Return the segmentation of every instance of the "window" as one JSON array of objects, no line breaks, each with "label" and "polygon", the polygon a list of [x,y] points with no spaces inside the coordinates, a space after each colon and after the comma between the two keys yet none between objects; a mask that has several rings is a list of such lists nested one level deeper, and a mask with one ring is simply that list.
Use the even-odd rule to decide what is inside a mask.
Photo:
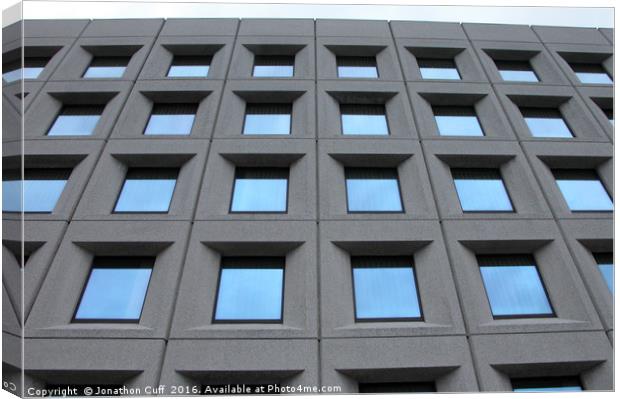
[{"label": "window", "polygon": [[593,255],[596,262],[598,266],[600,272],[608,287],[610,292],[614,295],[614,272],[613,257],[613,253],[594,253]]},{"label": "window", "polygon": [[571,63],[570,65],[573,70],[581,83],[588,84],[613,84],[611,77],[607,73],[601,64],[585,63]]},{"label": "window", "polygon": [[295,57],[292,55],[256,55],[254,60],[253,75],[255,77],[292,77],[294,74],[294,65]]},{"label": "window", "polygon": [[434,106],[433,111],[439,134],[443,136],[485,136],[478,119],[474,107]]},{"label": "window", "polygon": [[24,57],[24,65],[22,69],[21,60],[19,60],[3,65],[3,79],[8,83],[22,79],[22,73],[23,75],[23,79],[37,79],[41,72],[42,72],[49,61],[49,58],[45,57]]},{"label": "window", "polygon": [[222,259],[214,318],[214,322],[229,322],[233,321],[254,322],[281,322],[282,318],[284,275],[285,258],[267,257],[238,257]]},{"label": "window", "polygon": [[574,136],[565,122],[561,113],[558,109],[550,108],[520,108],[521,112],[530,131],[533,137],[552,138],[571,138]]},{"label": "window", "polygon": [[212,59],[212,56],[189,56],[175,55],[167,75],[169,77],[207,77]]},{"label": "window", "polygon": [[376,62],[376,56],[337,56],[337,69],[339,78],[379,78]]},{"label": "window", "polygon": [[289,135],[291,130],[291,122],[292,104],[247,104],[243,133],[245,135]]},{"label": "window", "polygon": [[95,129],[104,109],[104,105],[66,105],[61,110],[54,123],[48,132],[48,136],[85,136],[93,134]]},{"label": "window", "polygon": [[114,209],[115,213],[138,212],[155,212],[166,213],[169,209],[176,183],[178,173],[178,169],[144,168],[132,168],[127,172],[124,183]]},{"label": "window", "polygon": [[131,57],[125,56],[120,56],[100,57],[96,56],[92,60],[90,65],[83,75],[84,78],[121,78],[123,75]]},{"label": "window", "polygon": [[452,168],[452,174],[457,192],[463,212],[512,212],[513,208],[508,194],[505,187],[500,173],[498,169],[478,168],[468,169]]},{"label": "window", "polygon": [[235,179],[230,212],[264,212],[283,213],[287,211],[288,184],[289,168],[236,168]]},{"label": "window", "polygon": [[436,392],[435,382],[389,382],[385,383],[358,383],[358,393],[392,393],[417,392],[421,393],[426,392]]},{"label": "window", "polygon": [[591,170],[577,169],[561,169],[559,170],[554,170],[553,173],[559,188],[568,206],[571,211],[613,211],[613,203],[606,190],[595,171]]},{"label": "window", "polygon": [[160,103],[153,106],[151,115],[144,133],[146,135],[190,135],[198,107],[197,104],[171,103]]},{"label": "window", "polygon": [[536,378],[526,378],[512,379],[511,381],[514,392],[563,392],[582,391],[583,389],[579,377],[538,377]]},{"label": "window", "polygon": [[478,256],[478,261],[483,282],[492,312],[493,318],[536,317],[552,317],[554,314],[548,299],[546,291],[533,258],[527,255],[500,255],[498,256]]},{"label": "window", "polygon": [[532,67],[529,61],[511,61],[495,60],[495,63],[503,80],[505,81],[528,82],[540,82]]},{"label": "window", "polygon": [[340,104],[341,115],[342,131],[344,135],[389,135],[389,130],[386,115],[385,105],[357,104]]},{"label": "window", "polygon": [[139,322],[149,283],[154,262],[152,258],[129,257],[125,258],[115,257],[100,257],[94,259],[93,264],[74,317],[74,322]]},{"label": "window", "polygon": [[455,63],[452,59],[430,59],[418,58],[417,60],[421,75],[423,79],[457,80],[460,80],[461,78]]},{"label": "window", "polygon": [[5,179],[3,182],[3,212],[22,212],[22,191],[23,193],[23,211],[35,213],[52,213],[63,191],[67,181],[71,173],[71,169],[25,169],[25,180],[21,180],[19,174],[12,176],[8,173],[5,173]]},{"label": "window", "polygon": [[349,213],[364,212],[403,212],[397,170],[393,168],[346,168],[345,173],[347,200],[347,208]]},{"label": "window", "polygon": [[605,115],[611,124],[614,125],[614,121],[613,108],[601,108],[602,111]]},{"label": "window", "polygon": [[422,320],[422,314],[418,295],[416,279],[412,259],[408,257],[351,257],[355,306],[355,317],[357,321],[388,320]]}]

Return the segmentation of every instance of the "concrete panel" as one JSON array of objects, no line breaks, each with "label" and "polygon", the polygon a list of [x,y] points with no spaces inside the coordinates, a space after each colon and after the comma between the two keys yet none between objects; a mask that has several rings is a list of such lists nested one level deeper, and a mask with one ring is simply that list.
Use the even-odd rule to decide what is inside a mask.
[{"label": "concrete panel", "polygon": [[100,19],[91,21],[82,34],[83,37],[101,37],[130,36],[156,36],[163,25],[164,19]]},{"label": "concrete panel", "polygon": [[79,36],[91,21],[84,19],[79,20],[75,19],[31,20],[26,19],[24,22],[24,37],[75,37]]},{"label": "concrete panel", "polygon": [[392,33],[395,38],[439,39],[445,39],[466,40],[467,38],[461,24],[457,23],[434,22],[418,21],[390,21]]},{"label": "concrete panel", "polygon": [[213,18],[167,18],[164,23],[159,36],[186,36],[190,34],[198,36],[235,36],[239,22],[239,19]]},{"label": "concrete panel", "polygon": [[316,37],[327,36],[354,37],[390,37],[391,35],[390,29],[387,21],[369,20],[350,20],[328,19],[316,19]]},{"label": "concrete panel", "polygon": [[285,37],[294,36],[314,36],[314,21],[311,19],[284,19],[276,18],[272,19],[264,18],[257,18],[255,19],[243,19],[240,23],[238,32],[238,36],[281,36]]},{"label": "concrete panel", "polygon": [[532,26],[532,28],[544,43],[560,43],[583,44],[607,44],[605,37],[595,28],[560,27],[544,26]]},{"label": "concrete panel", "polygon": [[483,40],[491,40],[509,42],[538,42],[540,41],[535,32],[527,25],[490,24],[485,23],[463,23],[462,26],[470,40],[474,41]]}]

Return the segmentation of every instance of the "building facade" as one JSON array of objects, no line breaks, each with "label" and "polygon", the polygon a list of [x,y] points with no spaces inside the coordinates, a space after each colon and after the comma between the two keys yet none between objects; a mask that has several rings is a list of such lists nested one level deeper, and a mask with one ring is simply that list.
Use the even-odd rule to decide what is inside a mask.
[{"label": "building facade", "polygon": [[[139,20],[26,20],[24,28],[24,93],[20,93],[20,23],[4,28],[3,103],[3,379],[20,388],[20,369],[24,368],[24,395],[37,397],[47,389],[103,387],[127,394],[187,394],[237,383],[292,392],[501,391],[554,388],[613,390],[613,33],[611,29],[392,21],[321,20],[143,19]],[[24,243],[21,247],[19,187],[24,179]],[[25,115],[23,147],[18,129],[22,107]],[[19,351],[24,336],[24,365]],[[20,179],[22,153],[25,173]]]}]

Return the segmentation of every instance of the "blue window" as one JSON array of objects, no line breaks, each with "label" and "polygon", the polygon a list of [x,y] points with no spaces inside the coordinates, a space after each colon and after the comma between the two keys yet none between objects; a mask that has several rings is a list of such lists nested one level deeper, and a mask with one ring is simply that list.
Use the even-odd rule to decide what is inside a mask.
[{"label": "blue window", "polygon": [[83,76],[85,78],[121,78],[123,75],[131,57],[125,56],[121,56],[99,57],[97,56],[92,59],[91,63]]},{"label": "blue window", "polygon": [[294,74],[294,65],[295,57],[291,55],[256,55],[254,60],[253,73],[252,73],[254,77],[292,77]]},{"label": "blue window", "polygon": [[433,111],[439,134],[442,136],[484,136],[483,131],[478,119],[474,107],[437,106],[433,107]]},{"label": "blue window", "polygon": [[139,322],[148,287],[154,262],[152,258],[146,258],[130,257],[126,258],[112,257],[94,258],[93,265],[74,317],[74,322]]},{"label": "blue window", "polygon": [[594,253],[593,255],[598,266],[599,270],[609,289],[612,294],[614,294],[614,274],[613,253]]},{"label": "blue window", "polygon": [[558,186],[570,210],[575,212],[582,211],[613,211],[613,204],[610,197],[595,171],[580,169],[576,170],[572,169],[561,169],[553,171]]},{"label": "blue window", "polygon": [[570,65],[581,83],[588,84],[603,84],[612,85],[613,81],[601,64],[587,63],[571,63]]},{"label": "blue window", "polygon": [[422,313],[418,293],[415,272],[411,258],[405,257],[351,257],[355,306],[355,316],[357,321],[402,319],[411,320],[422,320]]},{"label": "blue window", "polygon": [[245,135],[289,135],[291,130],[291,122],[292,104],[247,104],[243,133]]},{"label": "blue window", "polygon": [[153,106],[151,115],[144,132],[145,135],[190,135],[198,107],[197,104],[171,103],[158,103]]},{"label": "blue window", "polygon": [[346,168],[345,172],[347,199],[347,207],[349,213],[391,212],[403,212],[397,170],[393,168]]},{"label": "blue window", "polygon": [[67,181],[71,173],[71,169],[25,169],[25,179],[22,181],[19,177],[19,173],[13,174],[7,172],[3,181],[3,212],[22,212],[22,198],[23,200],[23,211],[35,213],[52,213],[63,191]]},{"label": "blue window", "polygon": [[212,58],[211,56],[191,56],[175,55],[168,72],[168,77],[200,77],[207,78]]},{"label": "blue window", "polygon": [[373,104],[340,104],[342,128],[343,135],[389,135],[389,130],[386,115],[385,105],[381,104],[377,105]]},{"label": "blue window", "polygon": [[60,113],[47,133],[50,136],[87,136],[93,134],[104,109],[104,105],[67,105],[62,108]]},{"label": "blue window", "polygon": [[282,322],[282,316],[285,259],[269,257],[236,257],[236,258],[222,258],[214,317],[214,322]]},{"label": "blue window", "polygon": [[495,60],[496,65],[501,76],[504,81],[527,82],[540,82],[529,61],[513,61]]},{"label": "blue window", "polygon": [[561,113],[558,109],[550,108],[520,108],[521,112],[528,127],[533,137],[552,138],[572,138],[573,134],[567,125]]},{"label": "blue window", "polygon": [[379,78],[376,62],[376,56],[337,56],[337,69],[339,78]]},{"label": "blue window", "polygon": [[553,311],[549,302],[546,291],[533,258],[527,255],[502,255],[498,256],[478,256],[478,261],[483,282],[494,318],[531,317],[553,317]]},{"label": "blue window", "polygon": [[3,65],[3,79],[8,83],[22,79],[22,73],[23,75],[23,79],[37,79],[41,72],[42,72],[49,61],[49,58],[43,57],[25,57],[23,69],[20,60]]},{"label": "blue window", "polygon": [[418,58],[417,60],[422,78],[430,80],[434,79],[441,80],[460,80],[461,77],[453,59],[438,59]]},{"label": "blue window", "polygon": [[513,207],[498,169],[477,168],[471,169],[452,168],[452,174],[462,209],[465,212],[513,212]]},{"label": "blue window", "polygon": [[230,212],[254,212],[277,213],[283,213],[287,211],[288,189],[288,180],[289,172],[288,168],[236,168],[235,179]]},{"label": "blue window", "polygon": [[511,381],[514,392],[569,392],[582,391],[583,389],[579,377],[538,377],[536,378],[526,378],[512,379]]},{"label": "blue window", "polygon": [[117,213],[132,212],[142,212],[163,213],[168,212],[175,188],[178,171],[177,169],[147,168],[135,168],[129,169],[115,207],[113,211]]}]

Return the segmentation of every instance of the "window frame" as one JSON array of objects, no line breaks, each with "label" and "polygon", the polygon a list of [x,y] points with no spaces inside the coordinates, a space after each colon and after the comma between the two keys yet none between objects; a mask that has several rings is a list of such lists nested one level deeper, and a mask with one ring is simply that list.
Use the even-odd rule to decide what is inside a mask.
[{"label": "window frame", "polygon": [[[567,120],[559,107],[527,107],[519,106],[518,108],[524,123],[531,138],[538,139],[544,139],[569,140],[577,138],[574,131],[569,124]],[[527,121],[527,118],[547,119],[558,119],[557,114],[566,127],[571,137],[553,136],[536,136],[530,127]],[[538,112],[541,114],[547,113],[557,115],[554,118],[547,118],[544,116],[530,116]]]},{"label": "window frame", "polygon": [[[484,289],[487,304],[488,304],[491,316],[493,320],[510,320],[531,319],[558,318],[557,313],[549,295],[549,292],[543,279],[539,269],[538,263],[532,254],[481,254],[476,254],[476,263],[481,282]],[[527,265],[521,265],[517,264],[509,265],[501,265],[501,267],[526,266],[533,266],[535,269],[542,288],[545,294],[546,299],[550,309],[551,309],[551,313],[547,314],[529,314],[507,315],[494,315],[491,302],[486,285],[480,268],[486,265],[480,265],[480,258],[492,258],[494,257],[514,257],[521,258],[528,257],[531,259],[531,263]],[[489,265],[485,267],[493,267],[493,265]]]},{"label": "window frame", "polygon": [[[421,79],[427,81],[443,81],[450,82],[463,81],[463,77],[460,71],[456,62],[455,57],[449,58],[442,58],[420,57],[416,57],[416,63],[418,67]],[[458,79],[446,78],[426,78],[423,76],[422,69],[430,69],[443,70],[454,69],[458,75]],[[421,60],[423,64],[436,62],[440,62],[451,63],[452,67],[448,68],[434,67],[421,66],[420,64]]]},{"label": "window frame", "polygon": [[[375,104],[351,103],[339,103],[338,106],[339,117],[340,127],[340,136],[348,136],[356,138],[363,137],[388,137],[392,136],[392,131],[389,120],[388,116],[387,107],[385,103]],[[344,115],[379,115],[384,117],[387,130],[387,134],[376,134],[378,133],[371,134],[345,133],[344,123],[343,118]],[[352,107],[350,106],[357,107],[370,106],[383,107],[383,114],[367,114],[361,113],[355,114],[351,113],[345,114],[342,109],[344,107]]]},{"label": "window frame", "polygon": [[[296,69],[295,66],[296,57],[297,53],[293,54],[253,54],[253,58],[251,66],[250,75],[251,78],[266,79],[291,79],[295,78]],[[272,76],[274,75],[266,76],[255,76],[255,70],[256,66],[282,66],[291,67],[292,69],[290,76]],[[257,59],[264,59],[270,57],[283,59],[286,58],[292,58],[292,64],[282,65],[277,65],[257,64]]]},{"label": "window frame", "polygon": [[[350,256],[349,264],[351,283],[351,290],[353,305],[353,315],[355,323],[407,322],[425,322],[424,316],[423,307],[415,265],[413,256],[371,256],[372,258],[381,259],[389,258],[393,260],[398,260],[403,262],[403,266],[384,266],[380,267],[374,266],[354,266],[354,260],[357,258],[366,258],[366,256]],[[356,290],[355,286],[354,269],[359,268],[395,268],[393,267],[411,268],[412,270],[413,278],[420,315],[419,317],[390,317],[368,318],[358,318],[357,313]]]},{"label": "window frame", "polygon": [[[443,137],[461,138],[464,137],[488,137],[488,136],[484,128],[475,106],[475,104],[470,105],[460,106],[455,106],[431,105],[431,109],[433,116],[433,120],[436,126],[438,136]],[[460,110],[461,112],[465,112],[465,109],[473,111],[473,115],[462,115],[475,118],[476,121],[482,135],[464,135],[446,134],[442,134],[439,124],[437,121],[437,116],[450,116],[457,117],[461,115],[450,114],[446,115],[447,114],[442,115],[442,113],[447,113],[451,110]]]},{"label": "window frame", "polygon": [[[107,103],[103,104],[63,104],[56,114],[56,115],[52,120],[50,124],[45,131],[44,137],[93,137],[99,126],[106,110]],[[49,135],[59,118],[64,115],[75,116],[90,116],[99,115],[96,123],[89,134],[57,134]],[[85,114],[77,113],[79,114],[71,113],[65,114],[66,109],[86,109],[91,108],[100,110],[100,114]]]},{"label": "window frame", "polygon": [[[110,213],[113,214],[169,214],[171,206],[173,202],[175,192],[177,187],[179,174],[180,174],[180,168],[170,167],[159,168],[157,167],[129,167],[126,172],[123,179],[120,190],[119,190]],[[171,197],[166,211],[117,211],[116,208],[123,192],[123,190],[128,179],[128,175],[133,172],[139,174],[151,175],[155,176],[158,174],[169,174],[170,176],[174,175],[175,182],[172,191]],[[157,180],[159,179],[150,178],[141,178],[144,180]],[[138,180],[137,178],[132,180]]]},{"label": "window frame", "polygon": [[[213,62],[213,55],[206,54],[202,55],[197,54],[195,55],[173,54],[173,57],[166,71],[165,77],[171,79],[208,79],[211,72],[211,66]],[[170,76],[170,72],[174,66],[207,66],[207,74],[203,76],[192,75],[188,75]],[[177,56],[185,59],[192,58],[205,58],[209,62],[206,64],[179,65],[175,65],[175,60],[178,60]]]},{"label": "window frame", "polygon": [[[345,197],[347,214],[405,214],[406,211],[403,199],[403,195],[400,182],[400,176],[398,171],[398,167],[349,167],[345,166],[344,169]],[[366,211],[354,211],[350,210],[349,205],[349,192],[347,182],[348,179],[347,174],[347,170],[358,170],[361,169],[376,170],[378,169],[393,170],[396,175],[395,181],[396,180],[401,210],[397,211],[393,211],[389,210],[385,211],[380,211],[376,210],[372,211],[364,210]],[[371,179],[355,179],[358,180],[373,180]]]},{"label": "window frame", "polygon": [[[499,75],[503,82],[519,84],[529,83],[532,84],[543,83],[540,77],[534,68],[531,59],[523,60],[516,60],[494,59],[492,58]],[[501,72],[504,71],[529,71],[533,74],[537,81],[523,80],[509,80],[505,79]],[[499,66],[502,64],[509,64],[507,63],[522,64],[527,64],[529,67],[529,69],[503,69]]]},{"label": "window frame", "polygon": [[[101,55],[93,55],[88,64],[83,72],[80,77],[82,79],[123,79],[134,54],[130,55],[109,55],[105,56]],[[85,76],[93,65],[93,62],[100,61],[106,61],[117,60],[120,59],[126,59],[127,62],[123,65],[123,73],[119,76],[101,76],[91,77]],[[107,65],[95,65],[95,69],[97,67],[105,66]],[[114,65],[113,66],[118,67],[121,65]]]},{"label": "window frame", "polygon": [[[293,119],[294,101],[289,103],[250,103],[246,101],[244,109],[243,120],[241,131],[242,136],[258,137],[267,136],[291,136],[293,133]],[[255,107],[266,106],[274,106],[289,107],[289,121],[288,132],[287,134],[271,133],[245,133],[246,125],[247,124],[248,108]],[[286,115],[284,114],[270,114],[265,115]],[[258,115],[256,114],[248,114],[251,115]]]},{"label": "window frame", "polygon": [[[551,174],[556,187],[564,203],[570,214],[589,214],[596,213],[613,214],[615,211],[615,203],[606,186],[600,176],[596,168],[573,168],[567,169],[555,168],[550,168]],[[565,196],[558,183],[558,178],[555,174],[559,172],[562,173],[585,173],[591,172],[597,179],[559,179],[562,180],[590,180],[599,182],[606,194],[612,205],[612,210],[572,210]]]},{"label": "window frame", "polygon": [[[286,260],[287,256],[234,256],[230,257],[222,256],[220,257],[216,287],[214,292],[215,298],[213,305],[211,320],[211,324],[223,325],[228,324],[284,324],[284,317],[286,281]],[[228,319],[222,320],[216,319],[217,310],[219,301],[222,276],[222,272],[224,268],[235,269],[282,269],[282,285],[280,307],[280,315],[279,319]],[[248,262],[246,265],[240,264],[229,266],[225,265],[225,261]],[[272,267],[262,267],[258,264],[262,261]],[[279,267],[274,268],[276,261]],[[269,264],[272,260],[275,264]]]},{"label": "window frame", "polygon": [[[357,56],[347,55],[336,55],[336,75],[337,79],[357,79],[364,80],[381,79],[381,77],[377,61],[377,55],[361,55]],[[340,72],[340,67],[347,67],[351,68],[356,67],[369,68],[373,68],[376,73],[376,76],[342,76]],[[346,65],[342,65],[343,61],[347,61],[351,62],[355,60],[363,61],[367,61],[374,60],[375,63],[369,62],[370,65],[361,66],[357,65]]]},{"label": "window frame", "polygon": [[[3,173],[3,178],[2,182],[9,181],[22,181],[20,196],[22,208],[18,211],[8,211],[2,210],[2,213],[13,214],[18,214],[49,215],[53,215],[68,185],[74,169],[73,167],[62,167],[58,168],[23,168],[23,175],[21,175],[22,171],[17,170],[13,172],[6,170]],[[26,211],[24,207],[25,201],[23,197],[24,191],[23,182],[29,180],[63,180],[63,177],[65,182],[62,190],[53,208],[49,211]],[[26,176],[34,174],[36,176],[44,176],[39,178],[29,178]]]},{"label": "window frame", "polygon": [[[481,167],[468,167],[464,168],[458,167],[450,167],[450,174],[452,182],[462,214],[490,214],[494,213],[509,214],[516,214],[518,213],[513,200],[501,172],[501,168],[497,167],[498,168],[489,167],[491,168]],[[473,170],[496,171],[506,194],[512,210],[464,210],[456,183],[453,170],[461,171],[460,170],[472,171]],[[460,179],[463,180],[476,180],[474,179]],[[483,179],[486,180],[496,180],[494,179]]]},{"label": "window frame", "polygon": [[[291,166],[283,167],[247,167],[235,166],[235,169],[233,177],[232,192],[231,190],[228,212],[229,215],[240,214],[288,214],[289,207],[290,185],[290,172]],[[281,170],[287,170],[286,184],[286,188],[285,209],[282,211],[233,211],[232,208],[235,192],[237,181],[238,169],[257,170],[255,169],[271,170],[275,172],[276,169]]]},{"label": "window frame", "polygon": [[[146,122],[143,127],[141,136],[152,137],[168,137],[172,138],[183,137],[187,137],[191,136],[193,131],[196,124],[196,118],[200,107],[200,103],[193,102],[183,103],[179,103],[171,102],[173,103],[161,102],[153,102],[150,108]],[[183,134],[175,133],[167,133],[163,134],[159,133],[147,133],[147,130],[150,124],[153,115],[188,115],[190,114],[168,113],[154,113],[154,110],[159,107],[167,108],[165,107],[172,107],[170,106],[187,107],[192,106],[193,110],[193,117],[192,124],[188,132]]]},{"label": "window frame", "polygon": [[[81,291],[78,298],[79,298],[72,314],[70,324],[139,324],[142,316],[152,282],[155,269],[156,257],[142,256],[138,257],[130,256],[105,256],[99,257],[95,256],[90,262],[90,268],[87,276],[82,285]],[[94,269],[144,269],[147,268],[151,269],[151,272],[140,311],[140,314],[137,319],[79,319],[76,317],[83,299],[84,294],[87,288]],[[103,266],[95,267],[95,263],[98,258],[105,259],[104,262],[109,262],[109,264]],[[121,263],[128,261],[137,263],[129,268]]]}]

